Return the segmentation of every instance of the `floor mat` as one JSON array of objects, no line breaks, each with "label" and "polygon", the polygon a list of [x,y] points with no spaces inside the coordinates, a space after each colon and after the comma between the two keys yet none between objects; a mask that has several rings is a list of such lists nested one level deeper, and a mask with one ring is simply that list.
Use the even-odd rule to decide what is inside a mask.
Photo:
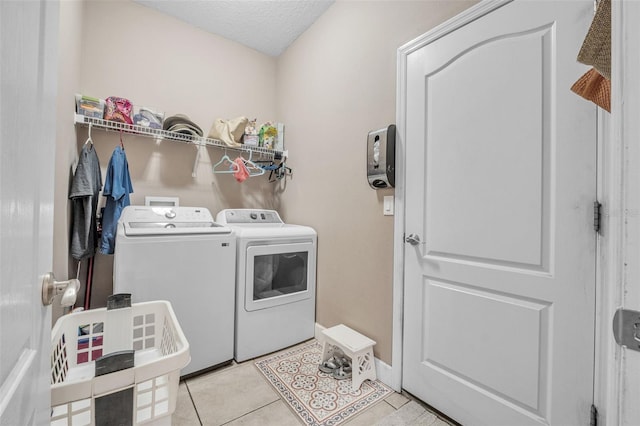
[{"label": "floor mat", "polygon": [[366,380],[357,391],[351,390],[351,380],[335,380],[331,375],[319,371],[318,366],[322,357],[322,346],[316,341],[309,343],[255,362],[258,368],[305,424],[315,426],[335,426],[353,417],[372,405],[382,400],[393,391],[381,382]]}]

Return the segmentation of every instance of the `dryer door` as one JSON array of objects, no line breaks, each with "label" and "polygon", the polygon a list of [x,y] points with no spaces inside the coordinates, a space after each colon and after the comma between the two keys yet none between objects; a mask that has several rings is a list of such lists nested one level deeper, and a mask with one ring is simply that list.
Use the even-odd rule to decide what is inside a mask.
[{"label": "dryer door", "polygon": [[315,291],[316,258],[315,245],[310,241],[296,243],[253,246],[247,247],[245,302],[245,310],[253,311],[303,300],[312,297]]}]

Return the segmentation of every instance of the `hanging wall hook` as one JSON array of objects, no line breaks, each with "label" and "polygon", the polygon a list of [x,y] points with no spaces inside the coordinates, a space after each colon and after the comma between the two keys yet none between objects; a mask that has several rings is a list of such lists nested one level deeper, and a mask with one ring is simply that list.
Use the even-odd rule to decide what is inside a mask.
[{"label": "hanging wall hook", "polygon": [[91,132],[92,128],[92,122],[89,122],[88,135],[88,136],[87,140],[86,140],[84,145],[88,145],[86,144],[91,143],[92,146],[93,144]]}]

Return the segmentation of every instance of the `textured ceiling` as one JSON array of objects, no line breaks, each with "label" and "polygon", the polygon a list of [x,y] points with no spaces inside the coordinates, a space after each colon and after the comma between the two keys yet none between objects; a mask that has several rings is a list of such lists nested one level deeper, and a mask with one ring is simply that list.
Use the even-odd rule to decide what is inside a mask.
[{"label": "textured ceiling", "polygon": [[271,56],[279,56],[301,34],[314,23],[316,19],[330,7],[334,0],[133,0],[140,4],[170,15],[206,31],[240,43]]}]

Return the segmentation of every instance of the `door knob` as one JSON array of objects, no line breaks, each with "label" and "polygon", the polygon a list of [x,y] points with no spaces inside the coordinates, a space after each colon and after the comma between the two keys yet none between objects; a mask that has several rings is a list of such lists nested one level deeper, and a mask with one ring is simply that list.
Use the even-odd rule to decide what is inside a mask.
[{"label": "door knob", "polygon": [[62,293],[61,306],[65,307],[73,305],[76,301],[78,291],[80,287],[80,283],[78,279],[72,279],[64,281],[56,281],[53,273],[51,272],[45,274],[42,281],[42,302],[44,306],[51,305],[55,296]]},{"label": "door knob", "polygon": [[418,245],[421,243],[420,238],[417,234],[409,234],[405,239],[406,242],[414,246]]}]

